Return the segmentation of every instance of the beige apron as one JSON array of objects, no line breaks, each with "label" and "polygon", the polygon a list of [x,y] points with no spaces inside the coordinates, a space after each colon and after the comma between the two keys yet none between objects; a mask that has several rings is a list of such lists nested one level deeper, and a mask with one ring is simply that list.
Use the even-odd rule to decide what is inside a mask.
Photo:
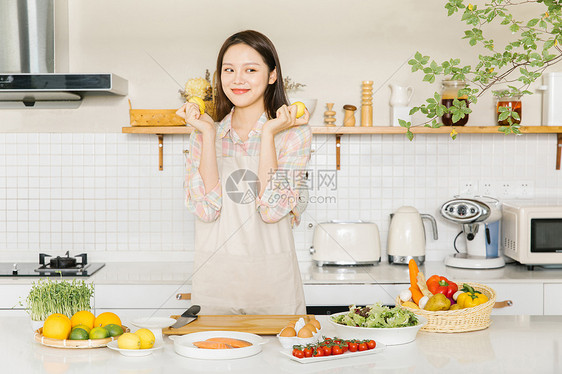
[{"label": "beige apron", "polygon": [[194,270],[192,281],[192,303],[201,305],[201,314],[305,314],[305,305],[303,287],[295,251],[289,214],[276,223],[265,223],[256,208],[255,198],[259,157],[246,156],[222,157],[222,139],[218,137],[216,145],[218,169],[222,187],[222,206],[219,218],[212,222],[206,222],[196,219],[195,228],[195,247]]}]

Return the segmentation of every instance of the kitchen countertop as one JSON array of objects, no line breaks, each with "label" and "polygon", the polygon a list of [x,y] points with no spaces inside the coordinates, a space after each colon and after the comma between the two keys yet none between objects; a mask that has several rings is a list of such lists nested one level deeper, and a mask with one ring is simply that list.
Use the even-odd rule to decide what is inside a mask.
[{"label": "kitchen countertop", "polygon": [[[193,264],[189,262],[135,262],[131,263],[107,262],[105,266],[92,276],[84,279],[99,284],[190,284],[190,275],[192,271]],[[408,267],[404,265],[390,265],[384,262],[374,266],[358,267],[319,267],[311,262],[301,262],[300,266],[304,285],[324,284],[409,284]],[[557,269],[537,267],[532,271],[527,270],[526,266],[518,264],[509,264],[503,268],[486,270],[459,269],[447,267],[440,261],[426,262],[420,269],[427,276],[435,274],[439,274],[454,280],[468,280],[477,282],[510,283],[557,283],[562,282],[562,269]],[[19,278],[5,277],[0,277],[0,284],[28,284],[38,279],[35,277],[23,277]]]},{"label": "kitchen countertop", "polygon": [[[22,317],[5,317],[0,319],[0,329],[3,337],[0,341],[0,356],[2,360],[2,372],[9,373],[141,373],[145,374],[156,373],[289,373],[293,374],[332,373],[432,373],[557,373],[562,372],[562,316],[492,316],[492,325],[487,329],[475,332],[451,334],[441,334],[420,332],[414,342],[398,346],[390,346],[383,352],[362,357],[349,358],[317,363],[303,364],[294,362],[278,353],[282,348],[275,337],[265,337],[268,341],[261,353],[252,357],[234,360],[201,360],[185,358],[176,354],[173,348],[173,342],[165,337],[165,348],[145,357],[125,357],[107,348],[89,349],[64,349],[45,347],[34,341],[28,318]],[[327,336],[333,336],[332,328],[327,322],[323,324]],[[322,323],[327,316],[317,316]]]}]

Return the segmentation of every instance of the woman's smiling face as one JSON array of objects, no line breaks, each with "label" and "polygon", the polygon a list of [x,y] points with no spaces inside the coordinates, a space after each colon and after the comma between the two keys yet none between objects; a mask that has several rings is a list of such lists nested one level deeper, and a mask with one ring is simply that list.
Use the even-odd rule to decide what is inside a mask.
[{"label": "woman's smiling face", "polygon": [[234,106],[242,108],[249,107],[256,105],[264,106],[263,96],[268,84],[274,83],[276,79],[276,69],[271,72],[262,57],[256,50],[245,44],[241,43],[229,47],[225,53],[223,58],[221,75],[222,87],[225,94]]}]

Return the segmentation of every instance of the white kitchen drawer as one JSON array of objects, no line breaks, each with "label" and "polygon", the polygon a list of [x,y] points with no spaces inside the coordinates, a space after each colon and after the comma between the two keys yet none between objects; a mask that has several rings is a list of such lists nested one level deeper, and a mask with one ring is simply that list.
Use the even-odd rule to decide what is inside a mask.
[{"label": "white kitchen drawer", "polygon": [[355,304],[358,305],[364,305],[373,304],[379,302],[386,305],[395,305],[395,298],[403,289],[407,289],[409,285],[402,284],[332,284],[330,285],[304,285],[305,299],[307,306],[343,306]]},{"label": "white kitchen drawer", "polygon": [[178,309],[115,309],[109,308],[105,309],[97,308],[94,313],[98,315],[104,312],[111,312],[117,314],[120,318],[123,324],[129,327],[133,331],[139,328],[134,325],[130,322],[138,318],[153,317],[169,317],[173,315],[181,315],[188,308]]},{"label": "white kitchen drawer", "polygon": [[0,309],[19,309],[21,310],[25,308],[19,305],[20,300],[25,306],[25,300],[27,297],[31,288],[30,284],[25,285],[21,284],[4,284],[0,286]]},{"label": "white kitchen drawer", "polygon": [[185,310],[191,304],[190,300],[177,300],[175,296],[179,293],[187,293],[191,292],[191,286],[185,285],[148,285],[144,284],[130,285],[125,285],[121,284],[115,285],[104,284],[102,285],[95,285],[95,309],[171,309],[176,308]]},{"label": "white kitchen drawer", "polygon": [[562,315],[562,298],[559,297],[562,293],[562,284],[558,283],[553,284],[545,283],[544,286],[544,315]]},{"label": "white kitchen drawer", "polygon": [[543,315],[543,284],[541,283],[532,284],[518,283],[486,283],[486,285],[492,288],[496,293],[496,301],[512,300],[513,305],[509,307],[492,309],[492,315]]}]

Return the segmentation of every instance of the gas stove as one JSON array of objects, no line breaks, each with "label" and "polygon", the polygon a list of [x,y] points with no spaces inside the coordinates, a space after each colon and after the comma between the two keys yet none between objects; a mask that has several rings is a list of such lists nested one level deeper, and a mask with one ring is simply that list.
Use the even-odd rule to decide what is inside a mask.
[{"label": "gas stove", "polygon": [[[103,263],[88,263],[86,252],[72,257],[67,250],[65,256],[58,256],[54,257],[48,254],[40,253],[38,263],[29,262],[11,263],[0,263],[0,277],[43,277],[47,276],[80,277],[88,277],[106,265]],[[47,257],[51,258],[47,261]]]}]

